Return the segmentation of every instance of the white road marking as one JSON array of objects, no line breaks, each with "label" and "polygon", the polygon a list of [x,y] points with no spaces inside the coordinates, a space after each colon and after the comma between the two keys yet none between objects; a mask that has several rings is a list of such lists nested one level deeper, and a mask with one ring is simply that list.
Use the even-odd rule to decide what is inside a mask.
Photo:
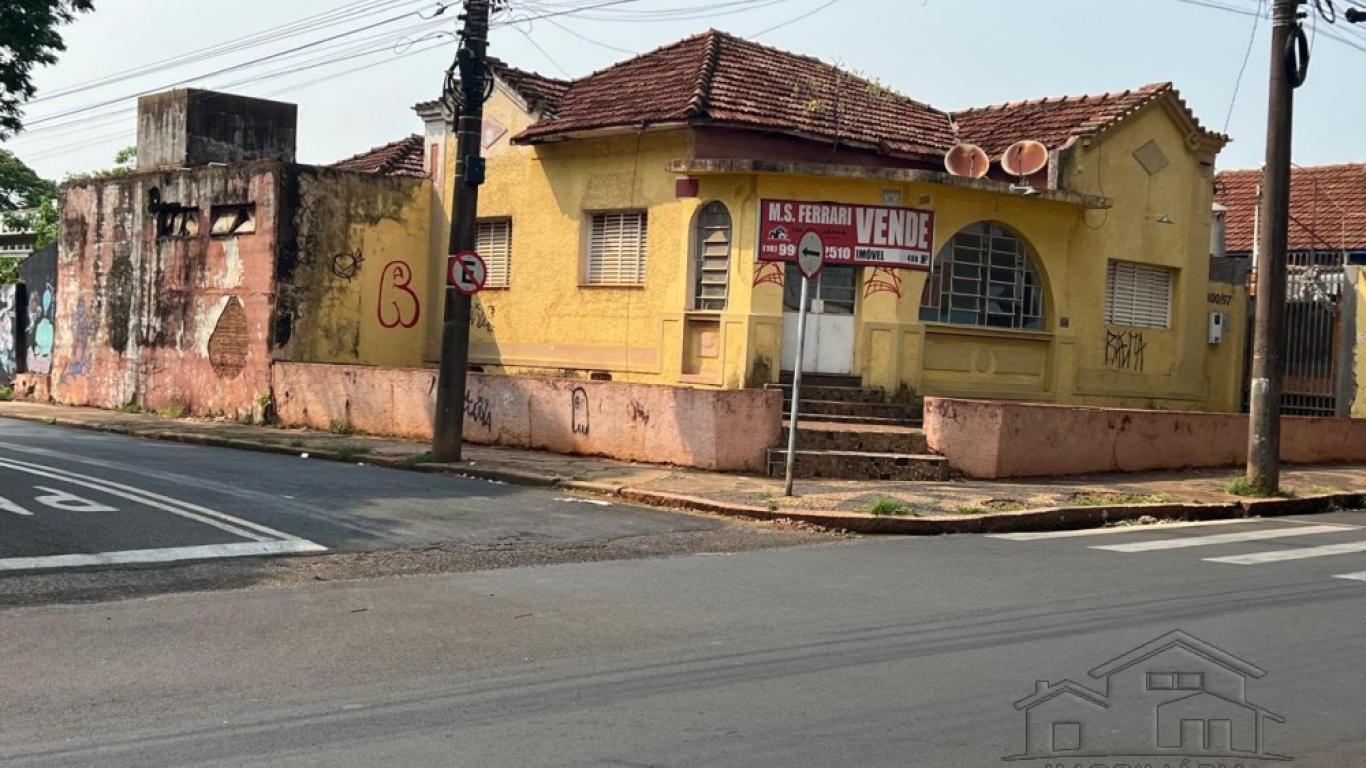
[{"label": "white road marking", "polygon": [[33,513],[22,506],[4,497],[0,497],[0,511],[5,511],[24,516],[33,516]]},{"label": "white road marking", "polygon": [[157,563],[250,556],[311,553],[326,551],[326,547],[310,542],[296,539],[288,541],[259,541],[171,548],[115,551],[99,553],[7,558],[0,560],[0,571],[5,571]]},{"label": "white road marking", "polygon": [[[103,479],[70,471],[10,458],[0,458],[0,466],[71,482],[132,500],[235,533],[241,537],[257,540],[277,539],[290,541],[303,539],[277,530],[185,501],[143,489]],[[264,538],[250,532],[264,533]]]},{"label": "white road marking", "polygon": [[1334,578],[1352,580],[1366,582],[1366,571],[1353,573],[1335,575]]},{"label": "white road marking", "polygon": [[1217,520],[1163,523],[1148,525],[1125,525],[1075,530],[1039,531],[993,534],[987,534],[987,538],[1024,541],[1141,532],[1152,532],[1179,528],[1268,522],[1267,518],[1235,518]]},{"label": "white road marking", "polygon": [[598,506],[611,506],[610,502],[600,500],[571,497],[558,497],[553,500],[558,502],[588,504]]},{"label": "white road marking", "polygon": [[1224,544],[1341,532],[1345,530],[1358,530],[1352,527],[1325,524],[1305,526],[1280,528],[1183,538],[1158,539],[1120,544],[1093,546],[1094,549],[1128,553],[1218,545]]},{"label": "white road marking", "polygon": [[77,496],[66,491],[45,486],[34,485],[34,489],[44,491],[46,495],[35,497],[35,501],[51,508],[61,511],[84,513],[117,512],[117,508]]},{"label": "white road marking", "polygon": [[1212,562],[1249,565],[1305,559],[1361,552],[1366,552],[1366,541],[1353,542],[1297,549],[1275,550],[1223,557],[1205,558],[1206,562]]}]

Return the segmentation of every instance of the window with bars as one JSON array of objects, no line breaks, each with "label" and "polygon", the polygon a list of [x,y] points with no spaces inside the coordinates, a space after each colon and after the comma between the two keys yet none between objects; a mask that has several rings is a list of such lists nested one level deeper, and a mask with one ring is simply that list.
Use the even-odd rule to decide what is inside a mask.
[{"label": "window with bars", "polygon": [[617,285],[632,286],[645,284],[647,216],[645,211],[618,211],[591,214],[590,229],[588,238],[585,283],[589,285]]},{"label": "window with bars", "polygon": [[959,231],[939,253],[923,294],[920,316],[922,321],[1028,330],[1043,330],[1045,311],[1042,281],[1032,255],[1025,243],[999,225],[991,222],[978,222]]},{"label": "window with bars", "polygon": [[719,311],[726,309],[727,302],[731,239],[731,216],[723,203],[715,201],[706,205],[696,216],[694,239],[694,264],[693,309]]},{"label": "window with bars", "polygon": [[496,288],[505,288],[510,286],[511,219],[480,220],[477,225],[476,242],[476,250],[483,259],[488,269],[485,287]]},{"label": "window with bars", "polygon": [[1173,271],[1167,268],[1112,260],[1108,262],[1105,307],[1106,324],[1142,327],[1170,328],[1170,309]]}]

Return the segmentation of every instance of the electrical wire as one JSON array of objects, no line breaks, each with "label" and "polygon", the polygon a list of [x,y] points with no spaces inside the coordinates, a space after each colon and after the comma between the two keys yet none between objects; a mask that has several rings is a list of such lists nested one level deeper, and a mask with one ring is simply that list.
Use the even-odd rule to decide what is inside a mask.
[{"label": "electrical wire", "polygon": [[840,0],[828,0],[825,3],[805,13],[799,15],[781,23],[766,28],[749,36],[750,39],[755,39],[769,33],[789,26],[812,16],[832,6]]},{"label": "electrical wire", "polygon": [[1259,6],[1259,13],[1255,15],[1247,47],[1240,67],[1237,74],[1224,125],[1223,132],[1227,134],[1232,118],[1243,78],[1249,63],[1253,48],[1257,38],[1257,31],[1261,17],[1260,8],[1263,4],[1263,0],[1258,0]]}]

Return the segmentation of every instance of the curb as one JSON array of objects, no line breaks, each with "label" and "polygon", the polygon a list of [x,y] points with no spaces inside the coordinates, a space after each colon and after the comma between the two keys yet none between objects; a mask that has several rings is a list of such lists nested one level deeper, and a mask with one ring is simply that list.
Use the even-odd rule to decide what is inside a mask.
[{"label": "curb", "polygon": [[880,516],[848,512],[762,507],[602,482],[469,465],[411,463],[404,459],[366,454],[345,455],[326,449],[296,447],[250,440],[112,423],[91,423],[63,417],[42,417],[30,414],[0,414],[5,418],[157,440],[295,456],[307,452],[310,458],[349,463],[363,463],[387,468],[466,477],[531,487],[552,487],[618,498],[640,504],[769,521],[786,520],[859,534],[924,536],[966,533],[996,533],[1088,529],[1149,517],[1162,521],[1193,521],[1316,514],[1366,506],[1366,493],[1346,492],[1291,498],[1246,499],[1214,503],[1177,503],[1052,507],[980,515]]}]

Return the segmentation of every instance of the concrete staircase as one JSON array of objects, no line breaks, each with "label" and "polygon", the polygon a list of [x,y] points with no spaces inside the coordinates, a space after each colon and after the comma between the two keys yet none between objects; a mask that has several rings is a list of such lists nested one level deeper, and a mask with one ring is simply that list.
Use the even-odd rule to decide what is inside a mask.
[{"label": "concrete staircase", "polygon": [[[901,480],[945,480],[949,474],[947,459],[929,453],[918,410],[911,405],[885,402],[882,389],[863,387],[858,377],[803,373],[802,394],[799,411],[795,476],[805,478]],[[770,476],[783,476],[786,457],[785,448],[791,397],[791,375],[784,371],[780,383],[765,386],[784,391],[784,447],[769,450],[768,471]]]}]

